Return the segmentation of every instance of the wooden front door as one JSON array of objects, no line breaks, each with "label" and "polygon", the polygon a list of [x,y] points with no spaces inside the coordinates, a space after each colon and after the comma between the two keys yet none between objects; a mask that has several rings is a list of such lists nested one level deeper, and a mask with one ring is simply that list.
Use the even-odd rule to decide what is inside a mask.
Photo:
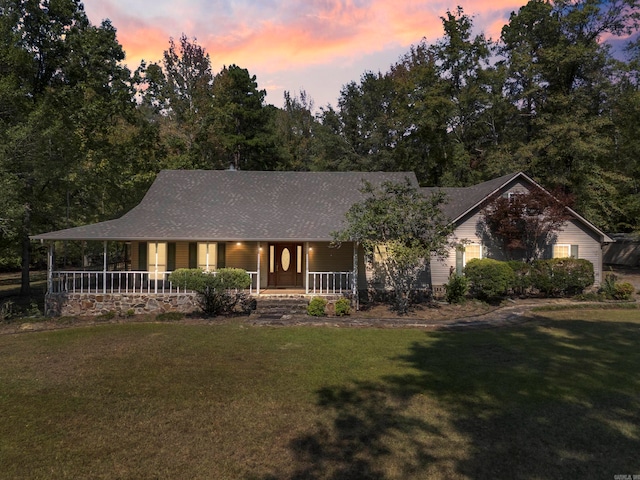
[{"label": "wooden front door", "polygon": [[269,286],[278,288],[302,286],[301,258],[297,258],[302,254],[302,249],[300,245],[294,244],[271,244],[269,250],[270,257],[269,260]]}]

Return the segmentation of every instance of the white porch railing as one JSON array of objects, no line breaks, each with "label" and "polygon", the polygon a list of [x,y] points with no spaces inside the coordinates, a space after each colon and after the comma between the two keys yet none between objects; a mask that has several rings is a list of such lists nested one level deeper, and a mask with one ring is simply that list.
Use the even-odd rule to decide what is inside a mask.
[{"label": "white porch railing", "polygon": [[[190,291],[168,280],[170,272],[128,271],[56,271],[51,273],[51,281],[49,293],[109,294],[177,294]],[[308,294],[325,295],[351,293],[353,286],[353,272],[348,271],[344,272],[308,272]],[[258,271],[248,272],[251,278],[251,283],[248,290],[248,294],[258,294]]]},{"label": "white porch railing", "polygon": [[[127,271],[54,271],[51,276],[51,284],[49,288],[49,293],[111,294],[176,294],[188,292],[185,288],[173,283],[168,280],[169,272]],[[247,272],[251,278],[251,283],[249,289],[249,294],[257,293],[258,277],[258,272]]]},{"label": "white porch railing", "polygon": [[353,287],[352,283],[353,279],[353,272],[349,271],[344,272],[308,272],[308,293],[313,294],[322,295],[350,293]]}]

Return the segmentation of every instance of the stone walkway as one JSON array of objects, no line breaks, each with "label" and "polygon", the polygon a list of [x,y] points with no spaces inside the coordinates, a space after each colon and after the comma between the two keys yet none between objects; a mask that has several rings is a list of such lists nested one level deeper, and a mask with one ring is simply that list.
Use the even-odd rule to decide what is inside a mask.
[{"label": "stone walkway", "polygon": [[[433,330],[478,328],[497,327],[522,323],[531,318],[529,314],[533,308],[543,305],[541,301],[527,302],[497,307],[489,312],[482,314],[436,321],[411,317],[379,318],[360,318],[356,316],[334,317],[311,317],[307,315],[284,315],[278,319],[271,316],[259,316],[247,318],[247,323],[259,326],[291,326],[296,325],[344,327],[410,328],[420,328]],[[544,304],[556,304],[561,302],[545,302]]]}]

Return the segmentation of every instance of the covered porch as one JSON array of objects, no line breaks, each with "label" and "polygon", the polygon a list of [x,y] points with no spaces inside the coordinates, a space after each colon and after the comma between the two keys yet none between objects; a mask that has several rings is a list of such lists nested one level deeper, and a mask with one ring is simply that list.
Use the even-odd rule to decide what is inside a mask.
[{"label": "covered porch", "polygon": [[[246,293],[257,298],[286,295],[307,296],[348,296],[356,299],[359,285],[364,282],[364,260],[356,244],[350,243],[335,247],[328,242],[228,241],[133,241],[102,242],[101,265],[96,265],[98,255],[94,255],[94,264],[81,268],[58,268],[56,260],[56,242],[49,242],[48,255],[48,270],[47,311],[64,312],[66,299],[89,306],[88,300],[102,304],[107,299],[115,305],[125,303],[119,310],[126,307],[129,303],[146,306],[158,299],[165,305],[160,305],[161,311],[177,309],[178,298],[194,297],[194,293],[180,285],[170,281],[171,272],[180,268],[200,268],[214,275],[219,268],[242,268],[249,274],[252,281]],[[124,251],[124,258],[109,258],[116,244],[118,251]],[[109,305],[100,305],[99,310],[109,309]]]}]

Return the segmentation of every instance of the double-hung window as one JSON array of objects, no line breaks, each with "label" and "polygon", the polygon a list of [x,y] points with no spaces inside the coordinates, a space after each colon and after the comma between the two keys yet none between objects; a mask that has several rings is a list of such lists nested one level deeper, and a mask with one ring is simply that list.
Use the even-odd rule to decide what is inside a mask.
[{"label": "double-hung window", "polygon": [[578,245],[564,244],[554,244],[552,247],[552,258],[568,258],[572,257],[574,258],[578,258]]}]

